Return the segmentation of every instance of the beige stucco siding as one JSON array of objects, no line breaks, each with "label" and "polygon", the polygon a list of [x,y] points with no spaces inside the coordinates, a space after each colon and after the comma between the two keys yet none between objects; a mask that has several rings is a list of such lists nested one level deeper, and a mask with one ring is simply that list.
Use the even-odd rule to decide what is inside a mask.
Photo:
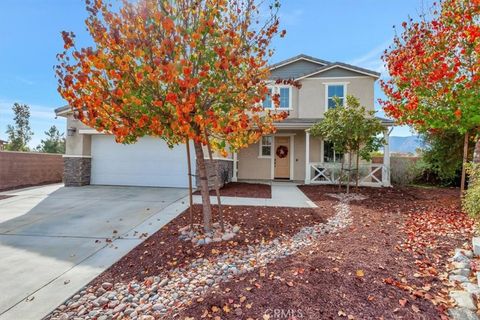
[{"label": "beige stucco siding", "polygon": [[358,77],[354,78],[331,79],[319,78],[309,78],[301,81],[302,86],[299,91],[298,112],[298,118],[322,118],[326,110],[326,87],[329,83],[331,84],[342,83],[346,85],[346,91],[347,95],[352,95],[358,98],[361,104],[370,110],[374,110],[374,78],[370,77]]},{"label": "beige stucco siding", "polygon": [[237,157],[238,161],[238,179],[270,179],[271,173],[271,165],[270,167],[271,159],[269,158],[259,158],[259,145],[260,144],[256,143],[251,145],[246,148],[240,150]]},{"label": "beige stucco siding", "polygon": [[[259,144],[257,143],[241,150],[238,154],[238,178],[246,180],[271,180],[271,158],[259,158]],[[277,132],[280,135],[290,135],[293,137],[294,145],[294,155],[292,164],[293,166],[293,180],[298,180],[303,181],[305,178],[305,130],[281,130]],[[320,161],[321,155],[321,139],[317,138],[311,138],[310,143],[310,161],[316,162]]]},{"label": "beige stucco siding", "polygon": [[91,129],[80,121],[73,118],[70,114],[67,118],[67,133],[69,128],[76,128],[76,132],[71,136],[67,136],[66,143],[66,155],[85,156],[91,156],[91,135],[80,134],[78,130],[85,129]]}]

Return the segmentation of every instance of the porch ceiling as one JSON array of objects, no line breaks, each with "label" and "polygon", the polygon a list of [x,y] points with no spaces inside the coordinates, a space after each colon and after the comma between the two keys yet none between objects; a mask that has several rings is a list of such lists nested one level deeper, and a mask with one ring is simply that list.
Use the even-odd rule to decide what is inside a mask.
[{"label": "porch ceiling", "polygon": [[[288,118],[280,122],[274,122],[275,126],[279,129],[308,129],[314,124],[323,120],[322,118]],[[394,123],[392,120],[379,117],[377,117],[377,119],[381,120],[382,124],[387,127],[393,125]]]}]

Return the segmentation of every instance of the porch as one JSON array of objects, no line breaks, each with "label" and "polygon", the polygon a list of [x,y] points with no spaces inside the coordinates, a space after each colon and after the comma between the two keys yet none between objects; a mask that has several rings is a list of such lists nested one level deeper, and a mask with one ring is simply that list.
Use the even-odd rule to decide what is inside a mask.
[{"label": "porch", "polygon": [[[333,146],[321,138],[311,137],[308,129],[321,119],[288,119],[281,123],[277,124],[278,131],[272,135],[262,137],[261,141],[248,147],[233,155],[233,181],[244,180],[257,180],[269,181],[276,180],[299,181],[309,184],[338,184],[340,179],[345,182],[347,174],[350,174],[354,182],[358,171],[360,186],[381,187],[390,187],[390,156],[388,143],[384,144],[383,163],[376,163],[361,161],[357,169],[354,164],[351,171],[346,170],[346,161],[343,170],[339,156],[333,150]],[[389,130],[390,120],[385,120],[384,138],[388,142]]]},{"label": "porch", "polygon": [[[358,175],[358,186],[381,187],[391,187],[390,170],[390,164],[389,137],[390,131],[387,126],[383,134],[386,142],[383,147],[383,163],[374,163],[361,160],[357,168],[355,161],[355,156],[352,160],[352,167],[350,171],[347,166],[348,159],[345,159],[343,167],[341,162],[332,162],[324,161],[316,162],[311,160],[309,143],[311,139],[309,131],[305,130],[306,138],[306,149],[305,180],[305,184],[338,184],[341,180],[346,183],[350,174],[351,184],[356,184],[357,173]],[[322,158],[325,160],[325,154]]]}]

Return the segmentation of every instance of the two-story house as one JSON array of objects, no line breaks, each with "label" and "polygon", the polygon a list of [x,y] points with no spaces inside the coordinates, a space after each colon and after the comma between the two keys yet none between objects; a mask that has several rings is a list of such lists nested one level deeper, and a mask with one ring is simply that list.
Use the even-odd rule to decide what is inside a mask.
[{"label": "two-story house", "polygon": [[[310,183],[333,183],[335,179],[333,168],[337,167],[342,158],[342,154],[336,154],[331,143],[320,138],[314,138],[310,137],[308,130],[313,124],[320,121],[327,110],[335,107],[334,96],[344,100],[348,94],[357,97],[367,109],[374,110],[374,85],[380,74],[373,71],[339,62],[330,62],[305,55],[299,55],[280,62],[271,66],[271,80],[273,84],[276,79],[293,79],[299,81],[301,85],[300,89],[290,86],[276,85],[272,84],[269,91],[280,95],[280,109],[288,113],[287,119],[282,122],[276,124],[277,133],[270,136],[264,136],[259,143],[250,146],[236,155],[238,179],[247,180],[262,180],[285,179]],[[381,171],[380,166],[373,165],[364,176],[365,184],[376,184],[389,185],[387,171],[382,178],[382,172],[374,172],[373,176],[369,176],[372,171]],[[263,102],[264,108],[272,108],[272,100],[268,98]],[[392,121],[382,118],[382,122],[387,128],[392,125]]]},{"label": "two-story house", "polygon": [[[335,174],[342,156],[334,152],[332,144],[320,138],[310,137],[308,130],[312,125],[322,119],[325,111],[335,106],[333,97],[344,99],[349,94],[356,96],[365,107],[374,110],[374,85],[379,76],[377,72],[338,62],[333,63],[305,55],[299,55],[271,66],[271,92],[280,94],[280,109],[289,113],[287,119],[276,124],[277,132],[273,135],[262,137],[260,141],[226,158],[216,157],[225,180],[272,180],[276,179],[297,181],[307,183],[334,183],[336,178]],[[108,185],[183,187],[188,186],[187,166],[185,146],[178,146],[170,150],[162,140],[149,137],[141,138],[136,144],[124,145],[116,143],[113,136],[106,135],[88,127],[74,118],[70,108],[66,106],[55,110],[57,115],[67,117],[67,132],[65,161],[65,185],[72,186],[89,184]],[[383,164],[371,164],[363,178],[362,185],[389,185],[389,154],[387,146]],[[301,82],[301,88],[274,84],[276,79],[293,79]],[[265,109],[273,108],[271,99],[267,98],[263,103]],[[388,136],[388,126],[393,125],[390,120],[382,119]]]}]

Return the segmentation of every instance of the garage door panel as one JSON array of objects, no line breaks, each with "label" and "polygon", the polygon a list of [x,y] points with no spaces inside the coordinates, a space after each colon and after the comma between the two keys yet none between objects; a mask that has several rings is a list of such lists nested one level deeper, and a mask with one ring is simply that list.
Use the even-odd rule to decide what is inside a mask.
[{"label": "garage door panel", "polygon": [[[92,165],[91,184],[119,185],[144,186],[177,187],[188,187],[187,162],[185,147],[181,145],[171,149],[162,140],[149,137],[139,139],[137,143],[129,145],[117,144],[112,136],[100,135],[92,136]],[[195,170],[195,163],[192,161],[193,170]]]}]

